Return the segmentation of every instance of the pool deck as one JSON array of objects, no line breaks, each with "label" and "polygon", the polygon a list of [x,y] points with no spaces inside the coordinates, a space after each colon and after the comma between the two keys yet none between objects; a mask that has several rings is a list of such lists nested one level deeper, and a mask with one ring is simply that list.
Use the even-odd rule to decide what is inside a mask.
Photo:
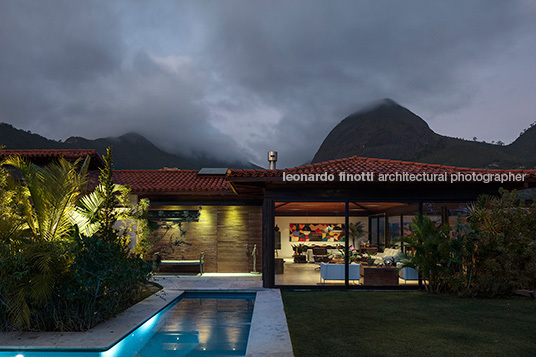
[{"label": "pool deck", "polygon": [[257,292],[246,353],[246,357],[263,356],[278,356],[282,357],[293,356],[292,346],[280,292],[280,289],[267,289],[262,291]]},{"label": "pool deck", "polygon": [[154,277],[153,280],[165,288],[161,291],[133,306],[116,317],[85,332],[22,332],[0,333],[0,350],[11,349],[22,350],[49,349],[63,349],[68,350],[79,349],[106,350],[186,291],[253,291],[257,293],[250,330],[246,356],[293,356],[291,343],[280,293],[279,289],[263,289],[260,276],[187,276],[163,275]]}]

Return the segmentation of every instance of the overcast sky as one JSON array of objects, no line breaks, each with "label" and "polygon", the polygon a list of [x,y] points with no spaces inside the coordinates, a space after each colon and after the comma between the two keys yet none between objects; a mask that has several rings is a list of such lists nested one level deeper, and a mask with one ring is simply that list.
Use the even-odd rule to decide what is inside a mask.
[{"label": "overcast sky", "polygon": [[510,143],[536,119],[536,1],[517,1],[429,1],[425,0],[359,1],[273,1],[112,1],[0,0],[0,121],[55,139],[65,139],[72,135],[93,138],[120,135],[130,131],[138,132],[168,151],[185,153],[193,151],[248,159],[265,167],[267,150],[279,151],[278,167],[298,165],[310,160],[329,131],[346,116],[370,102],[389,97],[425,119],[433,130],[444,135]]}]

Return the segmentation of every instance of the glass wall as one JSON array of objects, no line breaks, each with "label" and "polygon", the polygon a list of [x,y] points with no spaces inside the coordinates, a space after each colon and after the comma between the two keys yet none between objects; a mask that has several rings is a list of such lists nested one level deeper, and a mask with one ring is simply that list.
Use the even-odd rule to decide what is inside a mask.
[{"label": "glass wall", "polygon": [[447,224],[454,230],[458,223],[463,224],[467,224],[467,218],[468,212],[466,203],[452,202],[445,203],[444,201],[439,203],[423,203],[423,214],[429,217],[440,224]]},{"label": "glass wall", "polygon": [[[399,269],[395,266],[384,267],[383,260],[384,250],[388,248],[400,249],[401,245],[400,240],[401,236],[411,234],[411,220],[417,215],[419,205],[415,203],[393,202],[348,202],[348,243],[346,235],[346,209],[345,202],[282,202],[275,202],[274,281],[276,286],[345,286],[345,256],[348,256],[349,283],[351,287],[385,285],[412,284],[417,282],[409,279],[399,279]],[[367,282],[364,278],[364,269],[384,268],[378,272],[391,274],[390,279]]]},{"label": "glass wall", "polygon": [[369,239],[371,245],[378,248],[378,252],[382,252],[387,248],[396,248],[401,246],[401,237],[410,235],[413,231],[411,227],[413,219],[418,213],[418,203],[383,203],[381,207],[384,207],[385,213],[380,214],[369,217],[369,224],[370,228]]},{"label": "glass wall", "polygon": [[385,247],[387,238],[386,233],[386,218],[385,214],[380,214],[382,215],[373,216],[369,218],[370,234],[370,245],[377,247],[379,251],[383,251]]},{"label": "glass wall", "polygon": [[386,246],[390,247],[394,245],[399,244],[400,238],[402,234],[401,216],[399,215],[391,215],[387,217],[388,223],[388,232]]},{"label": "glass wall", "polygon": [[380,239],[379,234],[379,227],[378,229],[379,221],[379,217],[377,216],[375,217],[370,217],[369,221],[370,231],[370,244],[373,245],[378,246],[379,244]]},{"label": "glass wall", "polygon": [[[275,202],[275,285],[317,285],[321,283],[320,270],[320,263],[335,262],[340,263],[344,254],[346,241],[345,232],[345,202]],[[351,223],[355,223],[359,221],[352,218]],[[344,285],[344,276],[342,281]]]}]

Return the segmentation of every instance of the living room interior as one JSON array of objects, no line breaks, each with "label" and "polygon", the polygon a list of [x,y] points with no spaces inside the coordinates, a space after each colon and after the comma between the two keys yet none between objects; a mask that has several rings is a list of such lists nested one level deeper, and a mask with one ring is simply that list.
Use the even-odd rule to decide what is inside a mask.
[{"label": "living room interior", "polygon": [[[283,286],[345,286],[345,202],[275,202],[275,284]],[[399,238],[412,234],[411,225],[413,218],[419,213],[419,202],[349,202],[349,284],[356,287],[373,286],[415,286],[419,284],[418,273],[412,268],[403,266],[403,252],[411,255]],[[463,222],[466,210],[462,203],[422,203],[422,213],[438,223],[447,222],[451,227],[455,226],[459,216]]]}]

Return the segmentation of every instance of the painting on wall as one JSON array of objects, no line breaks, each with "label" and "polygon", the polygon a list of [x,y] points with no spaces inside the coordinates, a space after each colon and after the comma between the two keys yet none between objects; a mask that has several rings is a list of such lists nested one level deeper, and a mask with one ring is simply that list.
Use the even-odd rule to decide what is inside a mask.
[{"label": "painting on wall", "polygon": [[294,242],[303,241],[334,242],[339,242],[344,241],[344,224],[340,223],[333,223],[329,224],[325,223],[290,223],[289,230],[289,241]]}]

